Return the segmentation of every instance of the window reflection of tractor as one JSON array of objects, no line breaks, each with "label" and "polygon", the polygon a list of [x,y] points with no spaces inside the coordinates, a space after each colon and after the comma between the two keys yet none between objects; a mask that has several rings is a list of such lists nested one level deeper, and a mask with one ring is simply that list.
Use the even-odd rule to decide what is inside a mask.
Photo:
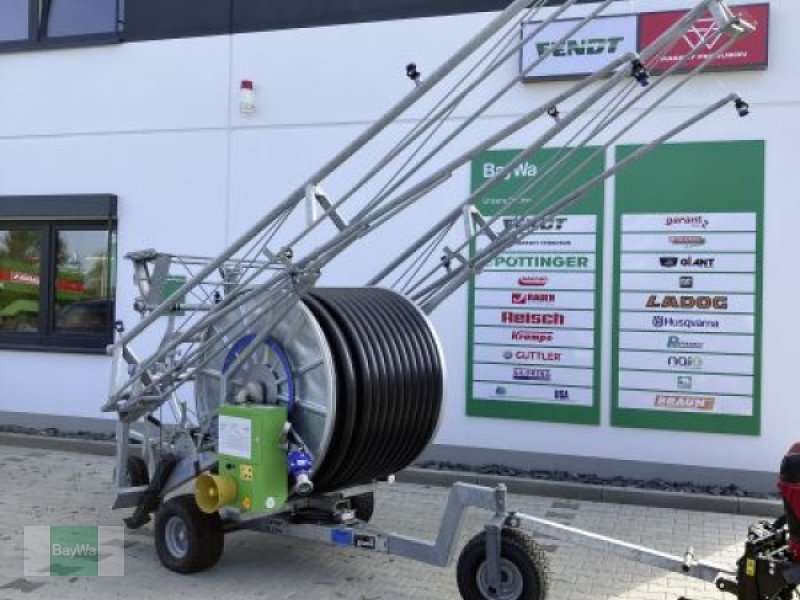
[{"label": "window reflection of tractor", "polygon": [[[0,259],[0,330],[22,332],[36,331],[38,327],[40,300],[42,292],[38,264],[28,264],[24,262]],[[56,307],[56,327],[68,329],[97,329],[98,315],[104,325],[108,321],[108,302],[88,301],[94,296],[87,291],[84,275],[81,270],[70,265],[69,269],[61,268],[55,283]],[[86,305],[82,311],[78,305]]]}]

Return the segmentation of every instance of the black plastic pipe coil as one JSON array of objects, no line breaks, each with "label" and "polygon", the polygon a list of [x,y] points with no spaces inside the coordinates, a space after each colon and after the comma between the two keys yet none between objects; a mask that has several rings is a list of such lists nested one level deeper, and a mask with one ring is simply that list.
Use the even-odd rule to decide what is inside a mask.
[{"label": "black plastic pipe coil", "polygon": [[322,327],[334,357],[337,377],[335,424],[328,449],[314,476],[315,491],[332,491],[383,479],[409,466],[431,441],[439,421],[444,392],[444,363],[439,346],[428,322],[409,300],[391,291],[375,288],[322,288],[311,291],[303,300]]}]

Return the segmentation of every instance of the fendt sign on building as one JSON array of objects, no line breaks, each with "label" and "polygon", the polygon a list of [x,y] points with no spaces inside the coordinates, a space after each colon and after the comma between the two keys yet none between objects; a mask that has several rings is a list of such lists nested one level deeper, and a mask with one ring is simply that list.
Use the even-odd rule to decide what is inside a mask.
[{"label": "fendt sign on building", "polygon": [[[526,81],[549,80],[580,78],[598,70],[620,55],[647,47],[677,22],[686,15],[687,11],[670,11],[605,17],[597,19],[581,29],[575,36],[565,41],[560,41],[579,23],[578,19],[557,21],[536,34],[540,22],[525,22],[522,27],[522,39],[527,40],[521,51],[520,68],[524,74],[536,60],[550,51],[553,56],[524,77]],[[710,13],[698,19],[678,42],[659,57],[656,63],[648,66],[656,73],[668,70],[683,60],[676,72],[684,72],[694,68],[722,49],[707,70],[748,70],[763,69],[768,66],[769,4],[735,6],[736,13],[757,26],[756,33],[744,37],[727,48],[721,48],[727,38],[720,31]]]},{"label": "fendt sign on building", "polygon": [[[561,44],[557,43],[576,26],[580,19],[573,19],[557,21],[532,38],[522,49],[522,69],[527,68],[537,59],[552,49],[552,57],[536,68],[527,80],[568,78],[586,76],[603,68],[613,59],[625,53],[638,51],[638,18],[634,15],[598,18],[581,29],[580,35]],[[540,23],[523,23],[522,35],[525,40],[533,34]]]}]

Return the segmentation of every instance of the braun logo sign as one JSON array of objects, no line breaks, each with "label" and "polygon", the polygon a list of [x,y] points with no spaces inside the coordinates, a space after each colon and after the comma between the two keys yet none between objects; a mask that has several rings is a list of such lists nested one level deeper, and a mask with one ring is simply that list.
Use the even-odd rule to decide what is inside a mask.
[{"label": "braun logo sign", "polygon": [[[599,18],[588,24],[572,38],[562,43],[558,43],[575,25],[579,20],[564,20],[555,22],[533,37],[523,46],[521,56],[521,67],[523,71],[544,54],[551,52],[550,57],[532,70],[526,80],[570,78],[587,75],[600,69],[619,56],[631,51],[636,52],[638,31],[638,18],[634,15]],[[529,38],[541,24],[532,22],[523,24],[522,31],[523,40]]]},{"label": "braun logo sign", "polygon": [[[649,45],[685,15],[687,11],[676,11],[602,17],[587,25],[571,38],[562,40],[577,23],[578,19],[557,21],[533,36],[541,22],[525,22],[522,27],[522,39],[526,40],[521,51],[520,67],[526,81],[580,78],[598,70],[622,54],[639,51]],[[768,64],[769,4],[733,6],[733,10],[758,27],[754,34],[743,37],[728,48],[709,65],[709,70],[746,70],[766,68]],[[683,72],[693,69],[723,45],[728,38],[720,33],[712,16],[708,13],[697,20],[674,46],[666,51],[652,70],[656,73],[667,69],[679,62],[690,52],[695,52],[678,71]],[[528,73],[528,68],[538,59],[549,52],[550,57]]]}]

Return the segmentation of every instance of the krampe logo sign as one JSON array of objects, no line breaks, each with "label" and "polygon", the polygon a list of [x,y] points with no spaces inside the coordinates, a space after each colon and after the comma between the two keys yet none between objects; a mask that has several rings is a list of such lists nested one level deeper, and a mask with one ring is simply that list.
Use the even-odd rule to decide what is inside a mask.
[{"label": "krampe logo sign", "polygon": [[87,576],[124,576],[124,527],[110,526],[32,526],[24,528],[24,573],[25,577],[58,576],[74,577]]}]

